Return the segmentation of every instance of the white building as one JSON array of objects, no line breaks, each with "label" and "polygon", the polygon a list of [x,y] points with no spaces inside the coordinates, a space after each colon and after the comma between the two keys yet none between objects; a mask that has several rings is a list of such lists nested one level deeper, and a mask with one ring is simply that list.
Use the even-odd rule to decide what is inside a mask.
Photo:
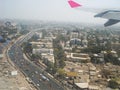
[{"label": "white building", "polygon": [[88,45],[88,41],[86,40],[82,40],[83,47],[87,47]]},{"label": "white building", "polygon": [[49,62],[47,61],[54,63],[55,62],[54,57],[54,55],[41,54],[42,58],[44,58],[44,61],[45,59],[47,64]]},{"label": "white building", "polygon": [[77,89],[87,90],[89,85],[88,83],[75,83],[75,85],[79,88]]},{"label": "white building", "polygon": [[32,53],[35,54],[46,54],[53,55],[53,49],[39,48],[41,49],[33,49]]},{"label": "white building", "polygon": [[78,38],[79,34],[78,32],[71,32],[71,37],[70,35],[71,40],[73,38]]},{"label": "white building", "polygon": [[0,59],[1,59],[5,56],[3,54],[0,54]]},{"label": "white building", "polygon": [[53,46],[52,42],[30,42],[34,47],[34,45],[37,46],[39,48],[52,48]]},{"label": "white building", "polygon": [[74,62],[79,62],[84,61],[82,62],[86,61],[90,61],[90,58],[88,54],[78,53],[69,53],[69,55],[68,53],[66,57],[70,60]]},{"label": "white building", "polygon": [[35,32],[35,35],[39,37],[40,38],[42,38],[42,32]]}]

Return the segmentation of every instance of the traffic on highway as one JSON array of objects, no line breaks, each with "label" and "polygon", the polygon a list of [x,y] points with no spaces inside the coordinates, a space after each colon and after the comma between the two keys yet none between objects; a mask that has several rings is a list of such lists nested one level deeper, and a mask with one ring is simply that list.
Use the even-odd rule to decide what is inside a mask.
[{"label": "traffic on highway", "polygon": [[32,84],[39,90],[65,90],[64,87],[63,87],[55,80],[48,75],[50,74],[48,74],[40,67],[39,67],[29,60],[27,60],[24,56],[23,52],[22,51],[22,47],[21,49],[20,44],[28,40],[34,33],[30,33],[28,34],[24,37],[15,42],[9,49],[8,51],[8,55],[10,59],[21,72],[26,76],[26,80],[31,84]]}]

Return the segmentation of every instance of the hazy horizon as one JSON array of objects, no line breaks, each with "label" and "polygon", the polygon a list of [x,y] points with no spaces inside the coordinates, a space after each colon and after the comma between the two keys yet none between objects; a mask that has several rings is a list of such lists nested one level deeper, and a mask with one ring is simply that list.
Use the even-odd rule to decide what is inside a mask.
[{"label": "hazy horizon", "polygon": [[[76,22],[89,23],[103,23],[107,20],[99,18],[94,18],[95,13],[83,12],[83,11],[71,9],[67,2],[68,0],[36,0],[0,0],[0,10],[1,14],[0,15],[1,19],[7,18],[10,19],[16,19],[35,20],[39,20],[56,21]],[[102,6],[103,8],[107,6],[106,3],[107,2],[109,7],[118,7],[120,3],[120,1],[116,0],[90,0],[92,1],[88,3],[89,6],[89,4],[95,6],[97,8],[99,7],[97,6]],[[85,2],[88,0],[74,0],[81,3],[81,2]]]}]

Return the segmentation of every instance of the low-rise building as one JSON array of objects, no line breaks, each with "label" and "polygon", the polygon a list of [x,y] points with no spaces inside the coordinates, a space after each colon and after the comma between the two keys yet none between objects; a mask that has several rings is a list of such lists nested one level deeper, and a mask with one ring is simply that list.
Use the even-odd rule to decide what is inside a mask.
[{"label": "low-rise building", "polygon": [[97,86],[93,85],[89,85],[88,88],[90,90],[102,90]]},{"label": "low-rise building", "polygon": [[90,60],[90,58],[88,54],[78,53],[68,53],[67,56],[68,60],[75,62],[89,62]]},{"label": "low-rise building", "polygon": [[38,48],[52,48],[53,46],[52,42],[30,42],[32,45],[37,47]]},{"label": "low-rise building", "polygon": [[46,61],[43,62],[48,63],[50,62],[53,63],[55,62],[54,57],[54,55],[42,54],[41,53],[42,58]]},{"label": "low-rise building", "polygon": [[35,54],[44,54],[53,55],[53,49],[39,48],[41,49],[33,49],[32,53]]},{"label": "low-rise building", "polygon": [[42,38],[42,32],[35,32],[35,34],[39,39]]},{"label": "low-rise building", "polygon": [[0,54],[0,59],[1,59],[5,56],[3,54]]},{"label": "low-rise building", "polygon": [[89,84],[87,83],[75,83],[76,87],[77,88],[81,90],[88,90],[88,88]]}]

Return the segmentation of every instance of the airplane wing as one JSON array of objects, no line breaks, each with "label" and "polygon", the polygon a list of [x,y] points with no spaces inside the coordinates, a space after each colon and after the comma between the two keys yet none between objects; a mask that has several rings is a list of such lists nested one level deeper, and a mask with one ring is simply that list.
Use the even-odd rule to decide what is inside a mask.
[{"label": "airplane wing", "polygon": [[[85,11],[94,12],[98,13],[98,14],[95,15],[94,17],[106,18],[105,19],[108,19],[108,21],[104,25],[106,27],[106,26],[110,26],[117,23],[120,22],[120,10],[107,10],[107,9],[103,9],[102,11],[101,9],[82,8],[82,5],[72,0],[70,0],[68,2],[71,8],[78,8],[78,7],[81,7],[82,9],[80,9]],[[99,12],[99,13],[98,12]]]},{"label": "airplane wing", "polygon": [[104,18],[109,20],[103,25],[105,26],[109,26],[117,23],[120,22],[120,11],[114,10],[109,10],[104,12],[103,12],[96,15],[93,17],[99,17]]}]

